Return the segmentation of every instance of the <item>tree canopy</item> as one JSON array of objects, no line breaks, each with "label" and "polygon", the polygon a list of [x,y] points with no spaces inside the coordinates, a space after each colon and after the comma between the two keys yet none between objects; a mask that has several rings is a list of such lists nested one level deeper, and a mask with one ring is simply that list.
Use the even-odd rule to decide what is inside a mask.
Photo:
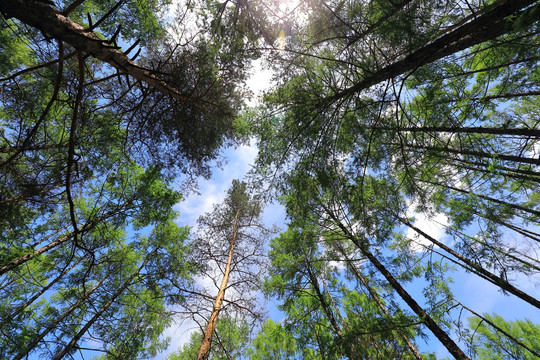
[{"label": "tree canopy", "polygon": [[[525,282],[538,278],[540,229],[540,61],[540,2],[531,0],[376,0],[248,1],[0,0],[0,357],[18,359],[38,357],[116,359],[154,358],[169,345],[164,331],[176,321],[195,321],[199,328],[169,359],[426,359],[436,357],[422,340],[436,338],[453,358],[540,358],[536,323],[485,314],[456,296],[452,275],[459,273],[490,285],[532,311],[540,310],[540,299]],[[224,165],[223,148],[254,139],[259,153],[248,179],[234,181],[221,204],[192,224],[184,224],[173,207],[197,189],[197,179],[211,177],[213,167]],[[254,59],[273,69],[274,82],[255,107],[247,108],[248,89],[245,85]],[[287,219],[279,236],[262,219],[264,204],[275,200],[284,207]],[[277,302],[281,317],[265,321],[260,296]],[[203,285],[215,283],[216,293]]]}]

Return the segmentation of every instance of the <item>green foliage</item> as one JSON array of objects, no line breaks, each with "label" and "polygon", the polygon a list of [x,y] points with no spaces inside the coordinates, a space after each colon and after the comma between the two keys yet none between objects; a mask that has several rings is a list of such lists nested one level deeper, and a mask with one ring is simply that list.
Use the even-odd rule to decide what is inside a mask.
[{"label": "green foliage", "polygon": [[[249,327],[246,321],[241,319],[236,318],[223,314],[226,316],[220,316],[216,328],[213,341],[208,356],[209,360],[239,359],[245,348],[249,340]],[[183,345],[182,348],[168,356],[166,360],[191,360],[196,359],[201,340],[201,333],[195,332],[191,334],[189,342]]]},{"label": "green foliage", "polygon": [[[528,359],[534,359],[537,357],[526,349],[522,347],[494,328],[485,321],[476,317],[469,317],[468,322],[469,329],[466,331],[465,337],[476,359],[506,359],[510,358],[523,360]],[[540,352],[540,343],[538,342],[540,331],[540,325],[534,323],[527,319],[523,320],[507,321],[500,316],[495,314],[483,314],[485,318],[507,334],[523,344],[536,353]]]},{"label": "green foliage", "polygon": [[284,329],[282,325],[271,320],[269,320],[263,324],[261,330],[251,343],[251,347],[247,351],[247,357],[251,360],[288,360],[295,357],[299,350],[297,346],[296,341],[292,335]]}]

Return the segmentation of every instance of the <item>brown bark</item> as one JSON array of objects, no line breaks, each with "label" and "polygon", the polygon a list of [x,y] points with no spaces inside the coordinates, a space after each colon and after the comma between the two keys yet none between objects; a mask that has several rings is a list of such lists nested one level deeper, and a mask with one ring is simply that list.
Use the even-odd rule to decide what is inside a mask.
[{"label": "brown bark", "polygon": [[55,149],[59,149],[64,148],[68,146],[68,144],[64,144],[60,143],[62,144],[39,145],[31,145],[24,148],[20,146],[12,146],[14,147],[8,146],[0,147],[0,153],[9,153],[14,152],[31,151],[40,150]]},{"label": "brown bark", "polygon": [[[469,170],[474,172],[478,172],[491,175],[499,175],[504,177],[508,177],[522,180],[536,182],[540,182],[540,178],[536,178],[532,176],[522,175],[515,173],[507,173],[499,171],[492,171],[475,167],[468,166],[462,164],[465,163],[456,159],[451,160],[457,160],[455,166],[462,169]],[[488,168],[489,164],[476,163],[476,165]]]},{"label": "brown bark", "polygon": [[207,360],[212,339],[217,323],[218,318],[224,299],[224,297],[231,269],[232,259],[233,259],[235,242],[237,234],[237,223],[239,212],[237,209],[233,224],[233,231],[229,247],[228,256],[223,278],[217,295],[214,304],[200,347],[197,356],[197,360]]},{"label": "brown bark", "polygon": [[[493,168],[499,170],[508,172],[503,174],[502,172],[498,173],[504,176],[509,176],[513,177],[515,175],[513,173],[525,175],[530,176],[524,180],[529,180],[533,181],[538,182],[540,181],[540,173],[530,170],[516,168],[512,168],[501,166],[493,163]],[[490,167],[489,163],[478,162],[467,159],[453,158],[452,157],[452,161],[468,164],[476,166],[480,166],[486,168]],[[440,157],[444,159],[448,157],[442,156]],[[531,177],[537,177],[537,179],[531,179]],[[530,166],[527,167],[531,168]]]},{"label": "brown bark", "polygon": [[457,102],[465,100],[478,101],[484,101],[498,99],[510,99],[518,97],[536,96],[540,95],[540,91],[536,90],[532,90],[532,91],[521,92],[517,93],[505,93],[489,95],[482,96],[476,97],[471,97],[464,99],[453,99],[446,102]]},{"label": "brown bark", "polygon": [[[0,11],[8,18],[16,18],[24,23],[40,30],[52,37],[69,44],[77,50],[81,51],[107,63],[116,69],[146,83],[150,86],[166,94],[183,101],[192,100],[190,96],[181,93],[151,72],[135,63],[125,54],[87,29],[41,1],[17,0],[0,0]],[[203,101],[201,98],[196,100]]]},{"label": "brown bark", "polygon": [[[361,250],[364,254],[377,269],[387,280],[400,296],[418,316],[422,319],[424,323],[447,349],[456,359],[469,359],[466,355],[448,335],[425,311],[410,295],[399,283],[377,258],[365,247]],[[358,246],[357,240],[354,238],[353,242]]]},{"label": "brown bark", "polygon": [[337,335],[341,338],[344,336],[326,300],[320,290],[319,286],[318,281],[315,275],[311,270],[308,263],[306,267],[307,269],[308,275],[311,283],[314,289],[325,314]]},{"label": "brown bark", "polygon": [[495,38],[511,31],[514,25],[515,18],[509,17],[524,15],[529,18],[531,22],[538,19],[538,14],[531,16],[540,6],[538,4],[531,6],[536,2],[532,0],[505,0],[499,5],[437,39],[430,42],[426,45],[401,59],[366,76],[354,85],[328,98],[332,102],[357,93],[383,81],[388,80],[450,55],[466,49],[470,47]]}]

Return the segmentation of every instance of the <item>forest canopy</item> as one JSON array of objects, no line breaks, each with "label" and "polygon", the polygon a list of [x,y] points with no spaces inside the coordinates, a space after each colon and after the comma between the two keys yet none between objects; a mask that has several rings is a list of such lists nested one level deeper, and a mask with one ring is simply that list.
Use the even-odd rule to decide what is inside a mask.
[{"label": "forest canopy", "polygon": [[[256,359],[436,359],[425,340],[436,341],[455,359],[531,359],[540,357],[539,325],[524,317],[540,310],[537,288],[528,284],[538,282],[540,222],[540,2],[531,0],[475,0],[453,1],[409,0],[212,1],[125,0],[0,0],[0,358],[5,359]],[[249,176],[232,182],[222,203],[193,223],[183,223],[176,204],[195,193],[199,179],[209,179],[214,169],[226,166],[225,148],[251,142],[259,152]],[[456,295],[452,278],[456,272],[483,282],[520,304],[519,318],[484,313]],[[251,91],[247,85],[255,60],[273,71],[274,80],[256,105],[247,106]],[[195,329],[176,349],[168,349],[167,329],[182,320]],[[287,216],[281,230],[263,221],[263,210],[273,201],[281,204]],[[279,315],[266,313],[263,297],[278,304]],[[437,223],[442,232],[432,231],[425,223]]]}]

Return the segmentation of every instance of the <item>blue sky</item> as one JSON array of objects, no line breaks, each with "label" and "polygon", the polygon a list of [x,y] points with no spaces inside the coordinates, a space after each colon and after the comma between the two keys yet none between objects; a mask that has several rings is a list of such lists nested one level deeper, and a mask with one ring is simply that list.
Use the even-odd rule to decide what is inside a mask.
[{"label": "blue sky", "polygon": [[[181,213],[177,220],[180,225],[188,225],[193,226],[199,216],[212,210],[214,204],[218,204],[222,202],[233,179],[242,179],[254,163],[257,153],[257,147],[253,144],[228,149],[223,153],[229,162],[221,169],[214,169],[212,177],[207,180],[199,180],[199,195],[192,194],[175,207]],[[501,293],[499,289],[475,275],[458,270],[449,274],[453,279],[452,289],[456,298],[479,313],[498,313],[508,320],[514,320],[528,318],[536,323],[540,323],[540,314],[537,309],[512,295],[508,296]],[[162,354],[158,359],[164,359],[167,353],[174,351],[189,339],[189,336],[195,325],[185,321],[181,326],[176,325],[169,329],[166,335],[172,338],[171,345],[166,353]],[[521,276],[510,279],[517,287],[536,297],[540,297],[540,278]],[[285,211],[279,204],[271,204],[265,211],[263,218],[267,225],[275,224],[284,229]],[[449,239],[441,228],[422,215],[416,214],[416,221],[417,226],[439,239],[448,243]],[[436,352],[437,357],[450,357],[445,348],[435,339],[431,338],[426,345],[419,339],[418,344],[421,350]],[[275,302],[267,302],[270,317],[275,321],[281,321],[284,317],[276,309]],[[412,283],[403,285],[420,300],[421,285]],[[445,219],[438,215],[434,220],[444,223]],[[463,320],[472,314],[463,311]]]}]

